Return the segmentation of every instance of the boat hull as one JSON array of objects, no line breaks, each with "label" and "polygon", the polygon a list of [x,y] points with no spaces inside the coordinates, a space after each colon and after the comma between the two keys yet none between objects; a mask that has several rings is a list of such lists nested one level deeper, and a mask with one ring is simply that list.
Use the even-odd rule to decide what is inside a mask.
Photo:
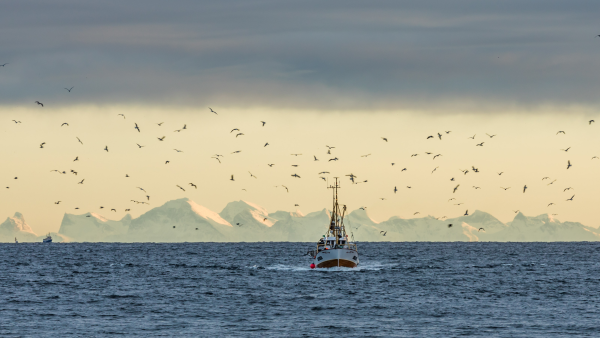
[{"label": "boat hull", "polygon": [[355,250],[347,249],[331,249],[329,250],[324,250],[320,252],[316,255],[314,263],[317,268],[345,267],[352,268],[356,267],[359,263],[358,254]]}]

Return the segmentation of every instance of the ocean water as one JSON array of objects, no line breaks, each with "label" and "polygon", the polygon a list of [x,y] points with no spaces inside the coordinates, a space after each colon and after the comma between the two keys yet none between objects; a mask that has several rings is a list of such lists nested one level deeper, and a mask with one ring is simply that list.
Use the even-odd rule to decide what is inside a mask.
[{"label": "ocean water", "polygon": [[0,337],[101,337],[118,335],[128,337],[451,337],[465,336],[486,337],[600,337],[600,243],[359,243],[361,265],[355,269],[310,270],[310,258],[303,255],[310,246],[305,243],[224,243],[138,244],[0,244]]}]

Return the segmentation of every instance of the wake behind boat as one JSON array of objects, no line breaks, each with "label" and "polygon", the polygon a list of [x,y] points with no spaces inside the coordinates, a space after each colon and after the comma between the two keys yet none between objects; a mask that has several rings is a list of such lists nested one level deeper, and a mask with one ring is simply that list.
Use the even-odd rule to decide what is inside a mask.
[{"label": "wake behind boat", "polygon": [[308,253],[314,260],[310,267],[315,268],[347,267],[352,268],[357,267],[359,261],[357,247],[354,241],[350,241],[343,222],[346,210],[345,204],[341,212],[338,203],[338,198],[337,189],[339,188],[338,181],[336,177],[335,186],[329,186],[328,188],[333,189],[333,208],[328,230],[318,242],[316,250],[310,250]]}]

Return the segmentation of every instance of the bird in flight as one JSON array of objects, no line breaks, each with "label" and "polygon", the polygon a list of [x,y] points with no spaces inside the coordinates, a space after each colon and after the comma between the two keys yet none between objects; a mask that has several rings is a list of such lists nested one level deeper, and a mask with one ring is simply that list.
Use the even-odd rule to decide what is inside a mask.
[{"label": "bird in flight", "polygon": [[16,123],[21,123],[21,121],[13,120],[12,121]]},{"label": "bird in flight", "polygon": [[140,130],[136,122],[135,125],[134,129],[138,130],[139,133],[140,131]]},{"label": "bird in flight", "polygon": [[268,141],[267,144],[266,142],[264,146],[265,148],[268,144],[269,145]]},{"label": "bird in flight", "polygon": [[293,156],[298,156],[303,154],[290,154]]},{"label": "bird in flight", "polygon": [[485,233],[485,229],[484,228],[480,228],[479,227],[478,232],[483,230]]},{"label": "bird in flight", "polygon": [[265,126],[266,122],[264,121],[259,121],[261,122],[263,127]]},{"label": "bird in flight", "polygon": [[448,224],[448,228],[451,228],[453,225],[454,224]]},{"label": "bird in flight", "polygon": [[210,111],[215,114],[218,115],[216,111],[215,111],[211,108],[209,106]]},{"label": "bird in flight", "polygon": [[42,142],[40,145],[40,148],[44,148],[44,144],[46,144],[46,142]]},{"label": "bird in flight", "polygon": [[256,179],[258,178],[250,172],[248,171],[250,174],[250,176],[255,178]]},{"label": "bird in flight", "polygon": [[499,172],[498,175],[502,175],[503,173],[504,172]]},{"label": "bird in flight", "polygon": [[593,155],[592,160],[595,159],[600,159],[598,156],[594,156]]},{"label": "bird in flight", "polygon": [[550,179],[550,177],[544,177],[543,176],[542,181],[546,179]]},{"label": "bird in flight", "polygon": [[109,152],[109,151],[107,146],[105,146],[104,150],[107,152]]},{"label": "bird in flight", "polygon": [[459,183],[456,187],[454,187],[453,192],[454,194],[460,185]]},{"label": "bird in flight", "polygon": [[162,123],[155,123],[159,126],[163,126],[161,125],[165,122],[160,122]]},{"label": "bird in flight", "polygon": [[396,185],[394,188],[394,193],[398,193],[396,192],[398,191]]},{"label": "bird in flight", "polygon": [[476,146],[483,146],[484,142],[480,142],[482,143],[476,144]]},{"label": "bird in flight", "polygon": [[469,137],[467,138],[474,139],[475,139],[476,134],[471,137]]},{"label": "bird in flight", "polygon": [[437,169],[438,168],[439,168],[439,166],[433,169],[431,173],[435,172]]},{"label": "bird in flight", "polygon": [[575,195],[574,195],[570,198],[566,200],[568,201],[573,201],[573,199]]},{"label": "bird in flight", "polygon": [[0,66],[3,67],[8,64],[10,63],[5,63],[1,65]]},{"label": "bird in flight", "polygon": [[77,183],[79,184],[83,184],[83,183],[85,179],[83,179],[79,182]]},{"label": "bird in flight", "polygon": [[71,88],[63,88],[66,90],[70,93],[71,91],[74,87],[73,85]]},{"label": "bird in flight", "polygon": [[546,206],[550,206],[555,204],[554,203],[550,203]]},{"label": "bird in flight", "polygon": [[367,157],[371,155],[371,153],[365,155],[361,155],[361,157]]},{"label": "bird in flight", "polygon": [[434,156],[433,159],[434,161],[436,157],[441,156],[443,155],[440,154],[438,154]]},{"label": "bird in flight", "polygon": [[44,107],[43,103],[39,102],[40,101],[36,101],[34,102],[43,107]]},{"label": "bird in flight", "polygon": [[167,164],[171,162],[168,160],[164,163]]},{"label": "bird in flight", "polygon": [[568,160],[568,164],[567,169],[568,169],[572,166],[570,162],[570,160]]},{"label": "bird in flight", "polygon": [[595,122],[594,120],[590,120],[589,122],[589,126],[590,125]]},{"label": "bird in flight", "polygon": [[72,161],[78,161],[78,156],[76,156],[76,158]]},{"label": "bird in flight", "polygon": [[317,156],[313,155],[314,159],[314,161],[320,161],[315,157]]},{"label": "bird in flight", "polygon": [[523,192],[524,194],[527,188],[526,184],[525,186],[524,184]]},{"label": "bird in flight", "polygon": [[572,147],[569,147],[565,149],[560,149],[563,151],[568,152],[568,150]]},{"label": "bird in flight", "polygon": [[234,181],[234,176],[232,173],[230,180],[233,181]]},{"label": "bird in flight", "polygon": [[386,142],[388,142],[388,139],[384,137],[382,137],[380,138]]},{"label": "bird in flight", "polygon": [[178,185],[176,185],[177,187],[181,189],[181,190],[185,192],[185,189]]},{"label": "bird in flight", "polygon": [[412,154],[411,157],[414,157],[420,155],[418,154]]},{"label": "bird in flight", "polygon": [[77,137],[76,137],[80,144],[81,143],[83,146],[83,142]]},{"label": "bird in flight", "polygon": [[563,192],[569,190],[574,189],[572,187],[568,187],[564,189]]},{"label": "bird in flight", "polygon": [[338,159],[336,156],[335,158],[329,159],[329,161],[337,161]]},{"label": "bird in flight", "polygon": [[433,138],[435,137],[431,135],[426,138],[428,139]]},{"label": "bird in flight", "polygon": [[69,126],[69,124],[65,122],[66,123],[62,123],[61,126],[61,127],[65,125],[68,126]]},{"label": "bird in flight", "polygon": [[442,139],[442,133],[441,135],[438,131],[438,134],[437,134],[440,140]]},{"label": "bird in flight", "polygon": [[58,203],[59,205],[61,201],[56,201],[58,202],[53,202],[58,205]]},{"label": "bird in flight", "polygon": [[236,139],[238,136],[242,136],[245,134],[241,133],[237,133],[239,134],[236,134]]},{"label": "bird in flight", "polygon": [[136,143],[139,148],[145,147]]},{"label": "bird in flight", "polygon": [[380,235],[381,233],[383,237],[384,236],[387,234],[387,231],[380,231]]},{"label": "bird in flight", "polygon": [[160,141],[163,141],[164,140],[166,136],[161,137],[163,138],[159,137],[156,138]]},{"label": "bird in flight", "polygon": [[464,216],[468,216],[468,208],[465,212]]},{"label": "bird in flight", "polygon": [[291,175],[292,177],[301,178],[299,175],[295,174]]},{"label": "bird in flight", "polygon": [[173,149],[177,152],[184,152],[182,151],[177,149]]},{"label": "bird in flight", "polygon": [[563,133],[561,134],[567,134],[563,131],[559,131],[555,134]]},{"label": "bird in flight", "polygon": [[457,198],[452,198],[447,201],[455,200]]},{"label": "bird in flight", "polygon": [[242,151],[240,150],[236,151],[235,151],[230,154],[233,154],[239,153]]},{"label": "bird in flight", "polygon": [[324,174],[328,174],[331,172],[320,172],[319,175]]},{"label": "bird in flight", "polygon": [[485,134],[491,138],[492,138],[497,135],[493,134],[495,135],[486,134],[488,133]]},{"label": "bird in flight", "polygon": [[197,185],[196,185],[193,183],[189,183],[189,185],[195,187],[193,188],[197,189]]},{"label": "bird in flight", "polygon": [[288,187],[287,187],[283,185],[281,186],[284,187],[289,194],[289,190]]},{"label": "bird in flight", "polygon": [[482,189],[480,187],[474,186],[472,187],[475,189]]},{"label": "bird in flight", "polygon": [[511,188],[509,187],[505,188],[503,187],[499,187],[505,190],[506,191],[507,190]]},{"label": "bird in flight", "polygon": [[217,157],[210,157],[213,158],[217,159],[219,163],[221,163],[220,159]]}]

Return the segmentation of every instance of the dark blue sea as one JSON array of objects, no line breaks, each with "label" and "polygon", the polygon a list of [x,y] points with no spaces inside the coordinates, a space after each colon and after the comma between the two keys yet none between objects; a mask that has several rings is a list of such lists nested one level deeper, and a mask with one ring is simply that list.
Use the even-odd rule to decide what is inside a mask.
[{"label": "dark blue sea", "polygon": [[0,337],[96,337],[113,336],[136,337],[454,337],[463,336],[486,337],[600,337],[600,243],[360,243],[359,248],[361,264],[355,269],[309,270],[310,259],[303,255],[310,246],[305,243],[192,243],[170,244],[0,244]]}]

